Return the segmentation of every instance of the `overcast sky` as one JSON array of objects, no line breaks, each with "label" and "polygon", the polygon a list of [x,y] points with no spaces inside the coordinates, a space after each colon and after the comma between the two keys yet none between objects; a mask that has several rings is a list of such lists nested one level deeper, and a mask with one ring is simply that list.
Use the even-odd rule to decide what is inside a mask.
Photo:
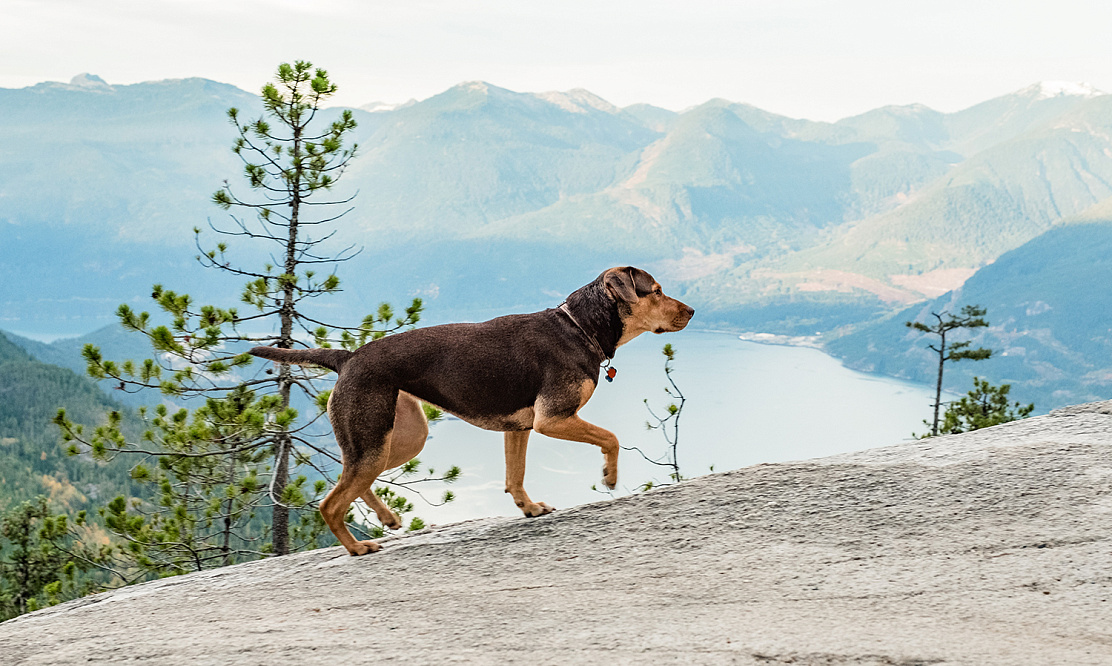
[{"label": "overcast sky", "polygon": [[195,76],[231,83],[255,93],[281,60],[306,59],[326,68],[340,87],[336,102],[355,106],[374,101],[396,102],[428,97],[464,80],[482,80],[521,92],[585,88],[621,106],[643,101],[679,111],[718,96],[791,116],[828,121],[887,104],[923,103],[943,111],[956,110],[1041,80],[1085,81],[1112,92],[1112,3],[1071,0],[1043,2],[980,0],[913,2],[878,0],[657,1],[653,0],[446,0],[440,3],[421,0],[0,0],[0,87],[14,88],[91,71],[113,84]]}]

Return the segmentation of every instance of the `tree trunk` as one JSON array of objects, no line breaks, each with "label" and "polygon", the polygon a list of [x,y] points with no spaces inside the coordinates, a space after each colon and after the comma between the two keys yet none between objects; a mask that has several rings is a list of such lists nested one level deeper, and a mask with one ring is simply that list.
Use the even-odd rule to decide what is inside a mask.
[{"label": "tree trunk", "polygon": [[284,555],[289,554],[289,509],[281,502],[281,498],[288,481],[289,438],[287,433],[281,433],[277,446],[272,499],[274,503],[272,513],[272,540],[275,555]]},{"label": "tree trunk", "polygon": [[[278,346],[282,348],[293,348],[292,330],[295,306],[294,302],[297,240],[300,199],[300,188],[303,176],[303,170],[300,163],[300,155],[302,126],[296,124],[293,128],[293,146],[291,152],[294,174],[289,183],[290,191],[290,217],[284,266],[283,299],[280,315],[281,328]],[[289,508],[280,502],[288,481],[289,469],[289,458],[292,446],[292,441],[288,432],[284,431],[278,434],[272,499],[274,503],[272,529],[274,551],[276,555],[285,555],[290,552],[289,535]],[[292,383],[291,370],[289,364],[280,364],[278,381],[282,409],[289,408]]]},{"label": "tree trunk", "polygon": [[938,429],[941,393],[943,378],[943,369],[945,358],[945,331],[940,332],[939,359],[936,389],[936,396],[931,435],[938,436]]},{"label": "tree trunk", "polygon": [[[234,507],[234,497],[230,495],[227,500],[225,512],[222,549],[224,553],[224,565],[228,565],[232,563],[230,543],[232,520],[232,511]],[[235,481],[235,453],[229,455],[228,476],[228,484],[229,488],[234,487]]]},{"label": "tree trunk", "polygon": [[19,582],[16,600],[19,614],[23,614],[27,612],[27,603],[31,597],[30,571],[31,565],[27,545],[23,546],[23,557],[17,560],[17,565],[19,572]]}]

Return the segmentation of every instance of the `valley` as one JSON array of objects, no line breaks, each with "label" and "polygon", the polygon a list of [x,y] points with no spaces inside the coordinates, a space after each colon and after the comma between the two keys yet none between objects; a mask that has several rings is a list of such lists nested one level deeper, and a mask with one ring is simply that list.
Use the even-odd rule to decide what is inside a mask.
[{"label": "valley", "polygon": [[[872,332],[943,305],[999,293],[988,312],[1001,354],[1020,338],[1038,339],[1049,353],[1018,355],[977,368],[999,381],[1034,382],[1040,411],[1074,400],[1107,397],[1105,361],[1087,344],[1104,336],[1103,311],[1093,311],[1071,288],[1077,275],[1018,267],[1060,295],[1052,309],[1090,312],[1088,319],[1040,317],[994,264],[1013,250],[1037,263],[1035,247],[1066,253],[1047,260],[1106,282],[1104,264],[1077,266],[1064,246],[1042,237],[1077,223],[1089,223],[1071,236],[1081,246],[1112,212],[1112,97],[1084,85],[1043,82],[950,114],[919,105],[889,106],[831,123],[791,118],[718,98],[679,113],[642,104],[619,108],[585,90],[522,94],[484,82],[464,82],[422,101],[355,109],[359,153],[336,196],[358,195],[331,242],[363,251],[337,268],[344,292],[317,312],[354,321],[383,301],[425,300],[427,322],[471,320],[551,306],[609,265],[634,264],[651,269],[670,291],[698,307],[703,329],[815,337],[853,367],[921,380],[929,370],[913,342],[897,335],[879,347]],[[260,112],[258,97],[232,86],[197,78],[117,86],[84,74],[70,81],[0,91],[0,139],[13,148],[0,158],[0,329],[34,337],[78,336],[113,323],[116,304],[144,308],[151,283],[188,291],[200,302],[228,303],[241,285],[196,265],[191,229],[199,227],[202,247],[220,240],[209,227],[227,222],[208,198],[226,179],[235,187],[242,168],[228,148],[234,133],[223,112],[233,105],[249,115]],[[232,244],[228,252],[238,260],[265,262],[259,248]],[[947,388],[959,389],[969,378],[959,371]]]}]

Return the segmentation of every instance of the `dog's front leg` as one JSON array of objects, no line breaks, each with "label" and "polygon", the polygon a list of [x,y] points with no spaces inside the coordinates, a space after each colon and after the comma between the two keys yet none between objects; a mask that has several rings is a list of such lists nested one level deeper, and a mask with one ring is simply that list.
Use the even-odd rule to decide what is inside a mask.
[{"label": "dog's front leg", "polygon": [[619,442],[616,436],[612,432],[585,421],[576,415],[562,418],[542,415],[537,417],[534,423],[534,430],[541,434],[554,438],[593,444],[601,448],[604,456],[603,483],[611,490],[616,487],[617,481]]},{"label": "dog's front leg", "polygon": [[551,512],[555,509],[543,502],[535,503],[530,499],[523,486],[525,471],[527,444],[530,430],[505,432],[506,476],[505,492],[510,494],[517,505],[528,518],[543,515]]}]

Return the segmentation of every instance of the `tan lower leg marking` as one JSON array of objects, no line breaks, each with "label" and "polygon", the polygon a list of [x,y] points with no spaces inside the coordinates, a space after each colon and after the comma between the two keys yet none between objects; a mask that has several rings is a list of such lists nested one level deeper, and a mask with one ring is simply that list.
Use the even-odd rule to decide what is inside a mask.
[{"label": "tan lower leg marking", "polygon": [[402,526],[402,522],[399,516],[385,504],[385,502],[370,488],[360,496],[368,507],[374,511],[379,521],[386,527],[390,529],[400,529]]},{"label": "tan lower leg marking", "polygon": [[379,461],[362,461],[361,465],[346,465],[337,484],[320,504],[320,511],[324,520],[332,532],[351,555],[362,555],[379,550],[382,546],[372,541],[357,541],[346,526],[344,518],[352,502],[367,490],[384,468]]},{"label": "tan lower leg marking", "polygon": [[506,471],[506,482],[505,491],[511,495],[517,505],[527,517],[533,517],[549,513],[555,509],[543,502],[535,503],[530,499],[523,486],[526,461],[526,455],[529,431],[513,431],[504,433],[505,437]]},{"label": "tan lower leg marking", "polygon": [[[420,401],[408,393],[399,392],[395,410],[394,424],[385,449],[385,469],[391,469],[407,462],[415,457],[423,450],[428,434],[428,425]],[[403,526],[400,517],[386,505],[384,501],[375,494],[372,487],[368,487],[360,496],[369,508],[374,511],[379,521],[389,529],[399,529]]]},{"label": "tan lower leg marking", "polygon": [[549,437],[598,445],[602,450],[605,460],[603,471],[603,483],[610,489],[616,488],[619,445],[617,437],[610,431],[585,421],[576,415],[565,418],[540,416],[534,424],[534,430]]}]

